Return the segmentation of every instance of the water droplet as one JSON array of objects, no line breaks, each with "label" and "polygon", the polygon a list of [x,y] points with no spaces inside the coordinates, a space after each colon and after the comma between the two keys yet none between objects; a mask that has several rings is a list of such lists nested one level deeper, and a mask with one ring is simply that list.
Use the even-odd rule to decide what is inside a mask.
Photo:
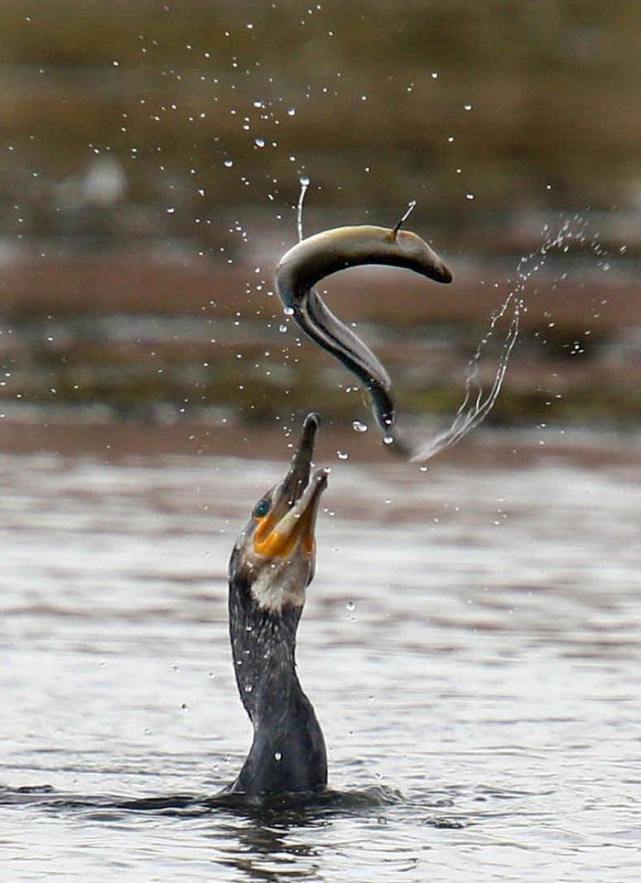
[{"label": "water droplet", "polygon": [[362,421],[355,420],[352,424],[353,429],[357,432],[361,433],[365,432],[369,429],[366,424],[361,422]]},{"label": "water droplet", "polygon": [[224,162],[224,166],[228,168],[231,168],[233,165],[233,160],[229,159],[225,159]]},{"label": "water droplet", "polygon": [[470,200],[474,200],[475,199],[475,195],[472,193],[466,193],[466,199]]},{"label": "water droplet", "polygon": [[345,452],[339,450],[336,452],[337,454],[338,459],[342,460],[346,460],[349,458],[349,454]]},{"label": "water droplet", "polygon": [[346,606],[347,610],[351,612],[354,611],[356,606],[354,601],[351,600],[347,602]]},{"label": "water droplet", "polygon": [[386,445],[391,445],[394,441],[394,440],[393,436],[389,435],[383,438],[383,443]]},{"label": "water droplet", "polygon": [[472,104],[465,104],[464,106],[464,110],[467,111],[471,111],[472,107],[473,107]]},{"label": "water droplet", "polygon": [[293,307],[292,307],[286,306],[283,311],[285,315],[289,316],[293,316],[295,311]]},{"label": "water droplet", "polygon": [[275,752],[274,755],[274,757],[276,761],[280,761],[282,758],[282,753],[280,752]]},{"label": "water droplet", "polygon": [[308,187],[310,183],[310,180],[308,176],[301,176],[299,179],[300,185],[303,187]]},{"label": "water droplet", "polygon": [[168,214],[172,214],[175,212],[175,208],[171,207],[170,208],[166,208],[168,209],[166,210]]},{"label": "water droplet", "polygon": [[262,148],[265,146],[266,141],[262,138],[256,137],[258,138],[255,138],[254,142],[257,147]]},{"label": "water droplet", "polygon": [[290,116],[294,116],[296,113],[296,112],[295,108],[292,107],[287,110],[287,114]]},{"label": "water droplet", "polygon": [[423,472],[427,472],[428,471],[428,467],[424,465],[419,467],[419,471]]},{"label": "water droplet", "polygon": [[287,325],[283,323],[284,324],[280,324],[278,328],[279,332],[284,333],[285,333],[288,331],[288,327]]}]

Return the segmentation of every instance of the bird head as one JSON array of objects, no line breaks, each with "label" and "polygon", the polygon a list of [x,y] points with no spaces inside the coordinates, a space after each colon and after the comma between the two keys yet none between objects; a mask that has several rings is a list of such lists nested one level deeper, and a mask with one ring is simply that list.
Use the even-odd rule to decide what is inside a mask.
[{"label": "bird head", "polygon": [[314,576],[316,546],[314,533],[317,513],[322,493],[327,484],[328,470],[319,469],[311,473],[311,464],[319,419],[313,412],[307,416],[304,422],[299,443],[290,467],[283,481],[273,487],[258,500],[246,525],[241,532],[232,553],[229,570],[230,580],[244,583],[260,608],[274,612],[281,612],[284,607],[302,608],[305,598],[305,589]]}]

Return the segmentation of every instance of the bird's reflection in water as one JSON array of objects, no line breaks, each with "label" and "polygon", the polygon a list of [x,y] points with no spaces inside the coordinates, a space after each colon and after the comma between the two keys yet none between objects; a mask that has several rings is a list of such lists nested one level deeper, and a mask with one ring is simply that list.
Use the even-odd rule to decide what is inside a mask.
[{"label": "bird's reflection in water", "polygon": [[[216,825],[216,831],[208,835],[216,840],[216,863],[242,872],[248,880],[276,881],[284,879],[313,879],[317,873],[320,880],[320,849],[308,842],[297,842],[290,836],[301,828],[326,828],[332,824],[330,819],[309,815],[299,809],[276,822],[273,812],[246,814],[244,819],[238,818],[236,824]],[[313,860],[318,856],[318,863]]]},{"label": "bird's reflection in water", "polygon": [[[310,879],[321,879],[320,860],[327,847],[327,836],[322,835],[323,845],[313,845],[322,838],[314,836],[314,830],[324,833],[340,820],[366,816],[382,821],[381,814],[387,808],[402,806],[406,800],[399,791],[380,785],[359,790],[343,791],[328,789],[316,794],[295,794],[266,796],[253,804],[240,795],[221,794],[208,801],[211,810],[224,812],[228,817],[224,821],[216,813],[214,826],[204,836],[215,840],[218,852],[216,862],[240,870],[251,880]],[[320,864],[314,863],[317,855]],[[233,813],[233,822],[228,816]]]}]

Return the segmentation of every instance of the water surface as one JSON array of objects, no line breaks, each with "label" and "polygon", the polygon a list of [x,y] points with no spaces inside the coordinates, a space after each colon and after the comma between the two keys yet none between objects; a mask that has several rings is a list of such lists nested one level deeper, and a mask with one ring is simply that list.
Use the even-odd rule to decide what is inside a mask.
[{"label": "water surface", "polygon": [[[634,880],[641,874],[640,748],[641,684],[641,486],[636,458],[524,458],[507,446],[502,465],[434,462],[426,473],[405,465],[335,461],[318,530],[319,561],[298,637],[301,682],[314,703],[328,742],[331,784],[340,798],[304,808],[271,807],[264,812],[208,806],[207,800],[236,775],[250,740],[249,726],[236,694],[227,638],[226,565],[233,540],[254,502],[283,473],[284,463],[213,457],[140,457],[107,464],[94,457],[6,454],[0,458],[4,566],[0,602],[2,668],[0,851],[6,880],[251,880]],[[167,798],[159,806],[129,803],[153,797]]]}]

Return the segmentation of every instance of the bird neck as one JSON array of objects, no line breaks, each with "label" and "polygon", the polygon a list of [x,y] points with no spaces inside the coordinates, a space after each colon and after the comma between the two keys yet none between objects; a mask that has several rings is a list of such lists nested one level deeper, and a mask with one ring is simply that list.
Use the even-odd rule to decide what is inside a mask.
[{"label": "bird neck", "polygon": [[316,790],[327,783],[326,752],[322,733],[311,703],[303,691],[295,670],[296,633],[302,608],[285,608],[278,613],[261,609],[248,592],[238,591],[238,587],[231,583],[229,596],[230,634],[236,680],[241,700],[253,724],[254,736],[248,757],[232,790],[253,794]]},{"label": "bird neck", "polygon": [[264,610],[251,598],[240,598],[231,587],[230,593],[230,635],[236,680],[241,700],[250,718],[255,726],[270,719],[274,713],[281,713],[290,708],[303,693],[295,669],[296,632],[301,611],[289,607],[278,613]]}]

